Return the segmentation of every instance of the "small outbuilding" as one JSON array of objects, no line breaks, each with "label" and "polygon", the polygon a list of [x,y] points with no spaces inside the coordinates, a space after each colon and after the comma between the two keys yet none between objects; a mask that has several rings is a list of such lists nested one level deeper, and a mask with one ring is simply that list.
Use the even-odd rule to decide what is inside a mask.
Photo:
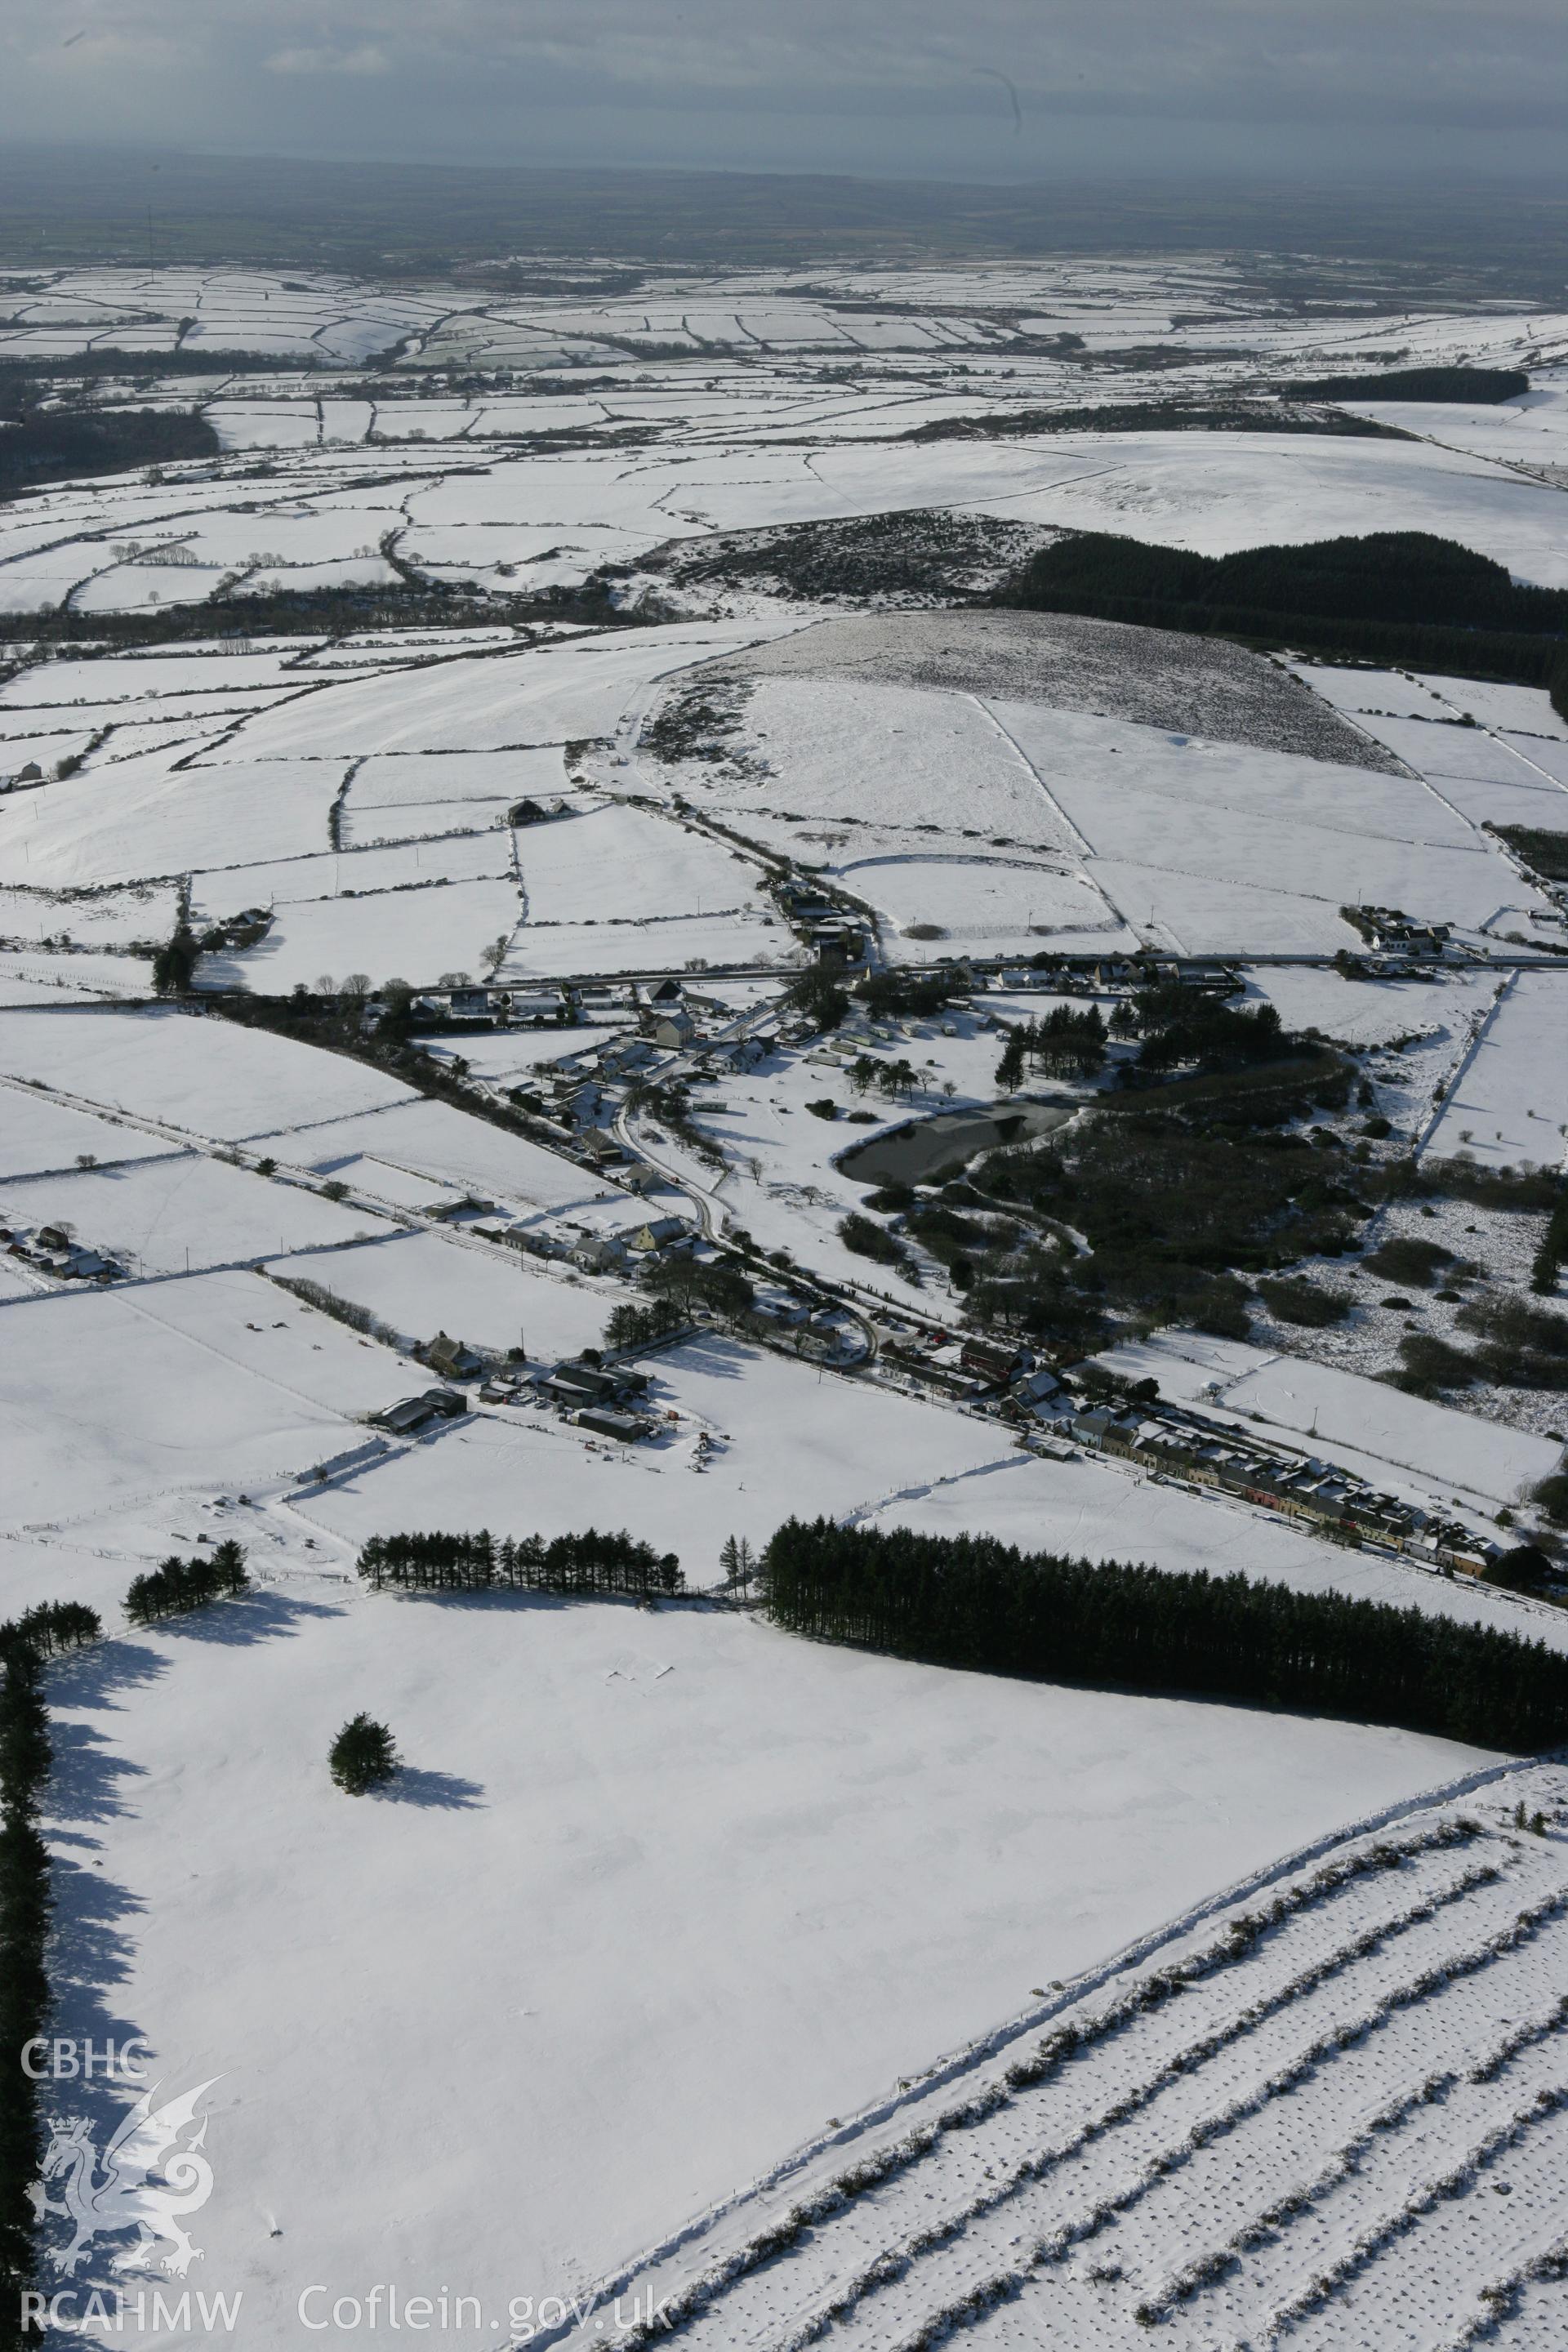
[{"label": "small outbuilding", "polygon": [[652,1424],[643,1417],[614,1407],[595,1404],[582,1407],[573,1416],[576,1424],[595,1433],[613,1438],[624,1443],[636,1443],[649,1434]]}]

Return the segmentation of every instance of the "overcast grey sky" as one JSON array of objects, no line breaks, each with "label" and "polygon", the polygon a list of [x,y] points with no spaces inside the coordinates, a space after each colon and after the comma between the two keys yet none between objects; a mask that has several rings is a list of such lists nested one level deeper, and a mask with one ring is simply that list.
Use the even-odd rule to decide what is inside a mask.
[{"label": "overcast grey sky", "polygon": [[338,157],[392,156],[468,163],[701,165],[974,178],[1161,172],[1364,177],[1385,171],[1563,173],[1568,91],[1568,0],[0,0],[0,133],[32,140],[144,142]]}]

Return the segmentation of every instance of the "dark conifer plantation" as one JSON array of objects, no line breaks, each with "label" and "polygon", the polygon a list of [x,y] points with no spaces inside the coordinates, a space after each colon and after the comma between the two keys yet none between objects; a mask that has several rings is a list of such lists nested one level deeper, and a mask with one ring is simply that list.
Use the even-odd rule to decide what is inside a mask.
[{"label": "dark conifer plantation", "polygon": [[43,2149],[38,2087],[19,2063],[26,2044],[45,2031],[50,2000],[44,1958],[50,1908],[47,1853],[37,1826],[37,1814],[51,1760],[41,1661],[37,1650],[12,1626],[0,1628],[0,2341],[24,2340],[15,2324],[22,2293],[37,2283],[37,2222],[28,2193],[39,2172]]},{"label": "dark conifer plantation", "polygon": [[1023,1553],[991,1538],[842,1528],[826,1519],[780,1527],[763,1555],[764,1591],[773,1620],[788,1630],[969,1669],[1159,1691],[1194,1691],[1391,1725],[1490,1747],[1528,1752],[1568,1738],[1568,1658],[1540,1643],[1408,1609],[1228,1577]]},{"label": "dark conifer plantation", "polygon": [[527,1591],[585,1597],[614,1595],[643,1599],[668,1597],[685,1591],[679,1559],[623,1532],[603,1532],[592,1528],[546,1540],[536,1535],[495,1541],[488,1528],[475,1533],[416,1532],[373,1538],[359,1554],[358,1573],[376,1590]]},{"label": "dark conifer plantation", "polygon": [[1496,404],[1516,401],[1531,389],[1530,378],[1524,371],[1459,365],[1436,365],[1292,383],[1285,387],[1286,396],[1298,400],[1375,402],[1380,401],[1467,404]]},{"label": "dark conifer plantation", "polygon": [[1095,530],[1068,535],[1037,552],[991,596],[996,604],[1083,614],[1195,634],[1212,634],[1476,677],[1496,677],[1538,686],[1553,683],[1568,633],[1568,592],[1516,583],[1504,566],[1449,540],[1419,531],[1372,533],[1289,546],[1261,546],[1215,557]]}]

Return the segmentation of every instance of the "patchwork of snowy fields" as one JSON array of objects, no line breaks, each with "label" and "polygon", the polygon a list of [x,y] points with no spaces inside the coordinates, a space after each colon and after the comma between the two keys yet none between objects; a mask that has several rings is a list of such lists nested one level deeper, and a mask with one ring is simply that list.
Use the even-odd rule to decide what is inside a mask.
[{"label": "patchwork of snowy fields", "polygon": [[[163,2083],[211,2085],[201,2284],[244,2291],[247,2351],[314,2340],[299,2293],[470,2298],[421,2333],[441,2346],[616,2341],[652,2299],[690,2352],[916,2351],[966,2336],[1016,2352],[1119,2352],[1163,2327],[1183,2352],[1553,2351],[1563,2331],[1568,1778],[1561,1766],[1304,1713],[982,1677],[784,1637],[724,1580],[793,1513],[1349,1594],[1568,1648],[1563,1609],[1107,1458],[965,1352],[974,1262],[948,1266],[852,1149],[946,1112],[991,1140],[1093,1128],[1127,1055],[1084,1082],[998,1073],[1008,1028],[1126,999],[1139,956],[1237,963],[1235,1002],[1314,1034],[1324,1097],[1287,1115],[1302,1181],[1331,1202],[1393,1157],[1476,1165],[1436,1205],[1396,1193],[1302,1275],[1336,1294],[1337,1320],[1292,1326],[1238,1279],[1239,1340],[1117,1307],[1103,1367],[1481,1534],[1555,1539],[1531,1496],[1564,1461],[1562,1387],[1394,1387],[1409,1336],[1465,1344],[1469,1300],[1561,1317],[1542,1190],[1522,1211],[1496,1190],[1568,1164],[1568,900],[1500,829],[1568,834],[1568,726],[1534,688],[1318,662],[979,601],[1018,551],[1083,527],[1207,551],[1379,530],[1433,530],[1545,586],[1567,586],[1568,315],[1300,309],[1225,258],[602,278],[601,294],[177,268],[6,273],[0,362],[151,354],[153,376],[95,378],[103,397],[205,414],[218,456],[42,488],[0,505],[2,614],[0,752],[0,1622],[45,1599],[100,1609],[106,1639],[52,1668],[55,2031],[148,2043]],[[353,1568],[373,1536],[485,1527],[500,1536],[625,1528],[681,1559],[689,1597],[658,1608],[495,1593],[372,1594]],[[1530,368],[1531,393],[1489,410],[1365,404],[1402,435],[1046,427],[1049,409],[1234,400],[1386,355]],[[978,555],[943,588],[918,562],[749,572],[744,534],[903,514]],[[864,923],[874,971],[960,962],[934,1012],[861,1003],[823,1032],[786,986],[843,942],[829,917]],[[541,1382],[558,1362],[616,1370],[655,1250],[687,1322],[634,1348],[638,1443],[574,1418]],[[255,1589],[149,1630],[124,1622],[131,1578],[234,1536]],[[961,1185],[945,1192],[1047,1286],[1084,1237]],[[325,1769],[331,1734],[362,1707],[394,1727],[403,1768],[380,1795],[351,1804]],[[1447,951],[1419,969],[1367,951],[1361,907],[1448,928]],[[749,1270],[763,1315],[693,1303],[685,1253]],[[1453,1274],[1394,1287],[1362,1256],[1415,1238]],[[159,1001],[153,956],[186,923],[200,951],[192,992]],[[51,2084],[47,2119],[118,2119],[113,2092]],[[440,1381],[464,1409],[411,1428],[380,1417]],[[247,632],[247,598],[329,597]],[[104,2284],[121,2242],[102,2231],[81,2277]],[[194,351],[249,356],[230,373],[181,372]],[[483,1360],[438,1375],[440,1334]]]},{"label": "patchwork of snowy fields", "polygon": [[[1551,914],[1551,902],[1484,826],[1489,814],[1455,793],[1443,761],[1525,774],[1524,759],[1479,727],[1391,721],[1354,711],[1359,735],[1287,690],[1289,674],[1253,659],[1252,702],[1217,698],[1212,735],[1083,708],[1109,694],[1095,673],[1123,655],[1136,683],[1148,632],[1032,615],[902,615],[826,624],[719,667],[721,678],[748,681],[720,760],[638,763],[652,781],[697,795],[735,830],[832,877],[879,914],[887,952],[913,960],[921,950],[900,944],[912,923],[934,925],[952,952],[1001,955],[1148,946],[1164,954],[1331,956],[1358,939],[1339,911],[1347,904],[1381,904],[1479,936]],[[1034,699],[988,688],[994,677],[1022,682],[1036,657],[1061,666],[1051,687]],[[1568,797],[1534,773],[1532,805]],[[1303,674],[1334,698],[1338,672]],[[1152,698],[1175,702],[1173,676]],[[1292,731],[1310,751],[1285,748]],[[1136,688],[1124,701],[1151,709]]]}]

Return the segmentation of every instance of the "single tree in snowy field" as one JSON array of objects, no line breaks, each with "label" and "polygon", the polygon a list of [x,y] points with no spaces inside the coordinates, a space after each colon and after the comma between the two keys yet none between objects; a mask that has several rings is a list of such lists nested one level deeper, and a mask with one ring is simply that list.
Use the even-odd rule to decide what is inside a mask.
[{"label": "single tree in snowy field", "polygon": [[338,1787],[350,1794],[365,1794],[387,1783],[396,1772],[400,1762],[390,1730],[362,1711],[344,1725],[330,1748],[329,1762],[331,1777]]}]

